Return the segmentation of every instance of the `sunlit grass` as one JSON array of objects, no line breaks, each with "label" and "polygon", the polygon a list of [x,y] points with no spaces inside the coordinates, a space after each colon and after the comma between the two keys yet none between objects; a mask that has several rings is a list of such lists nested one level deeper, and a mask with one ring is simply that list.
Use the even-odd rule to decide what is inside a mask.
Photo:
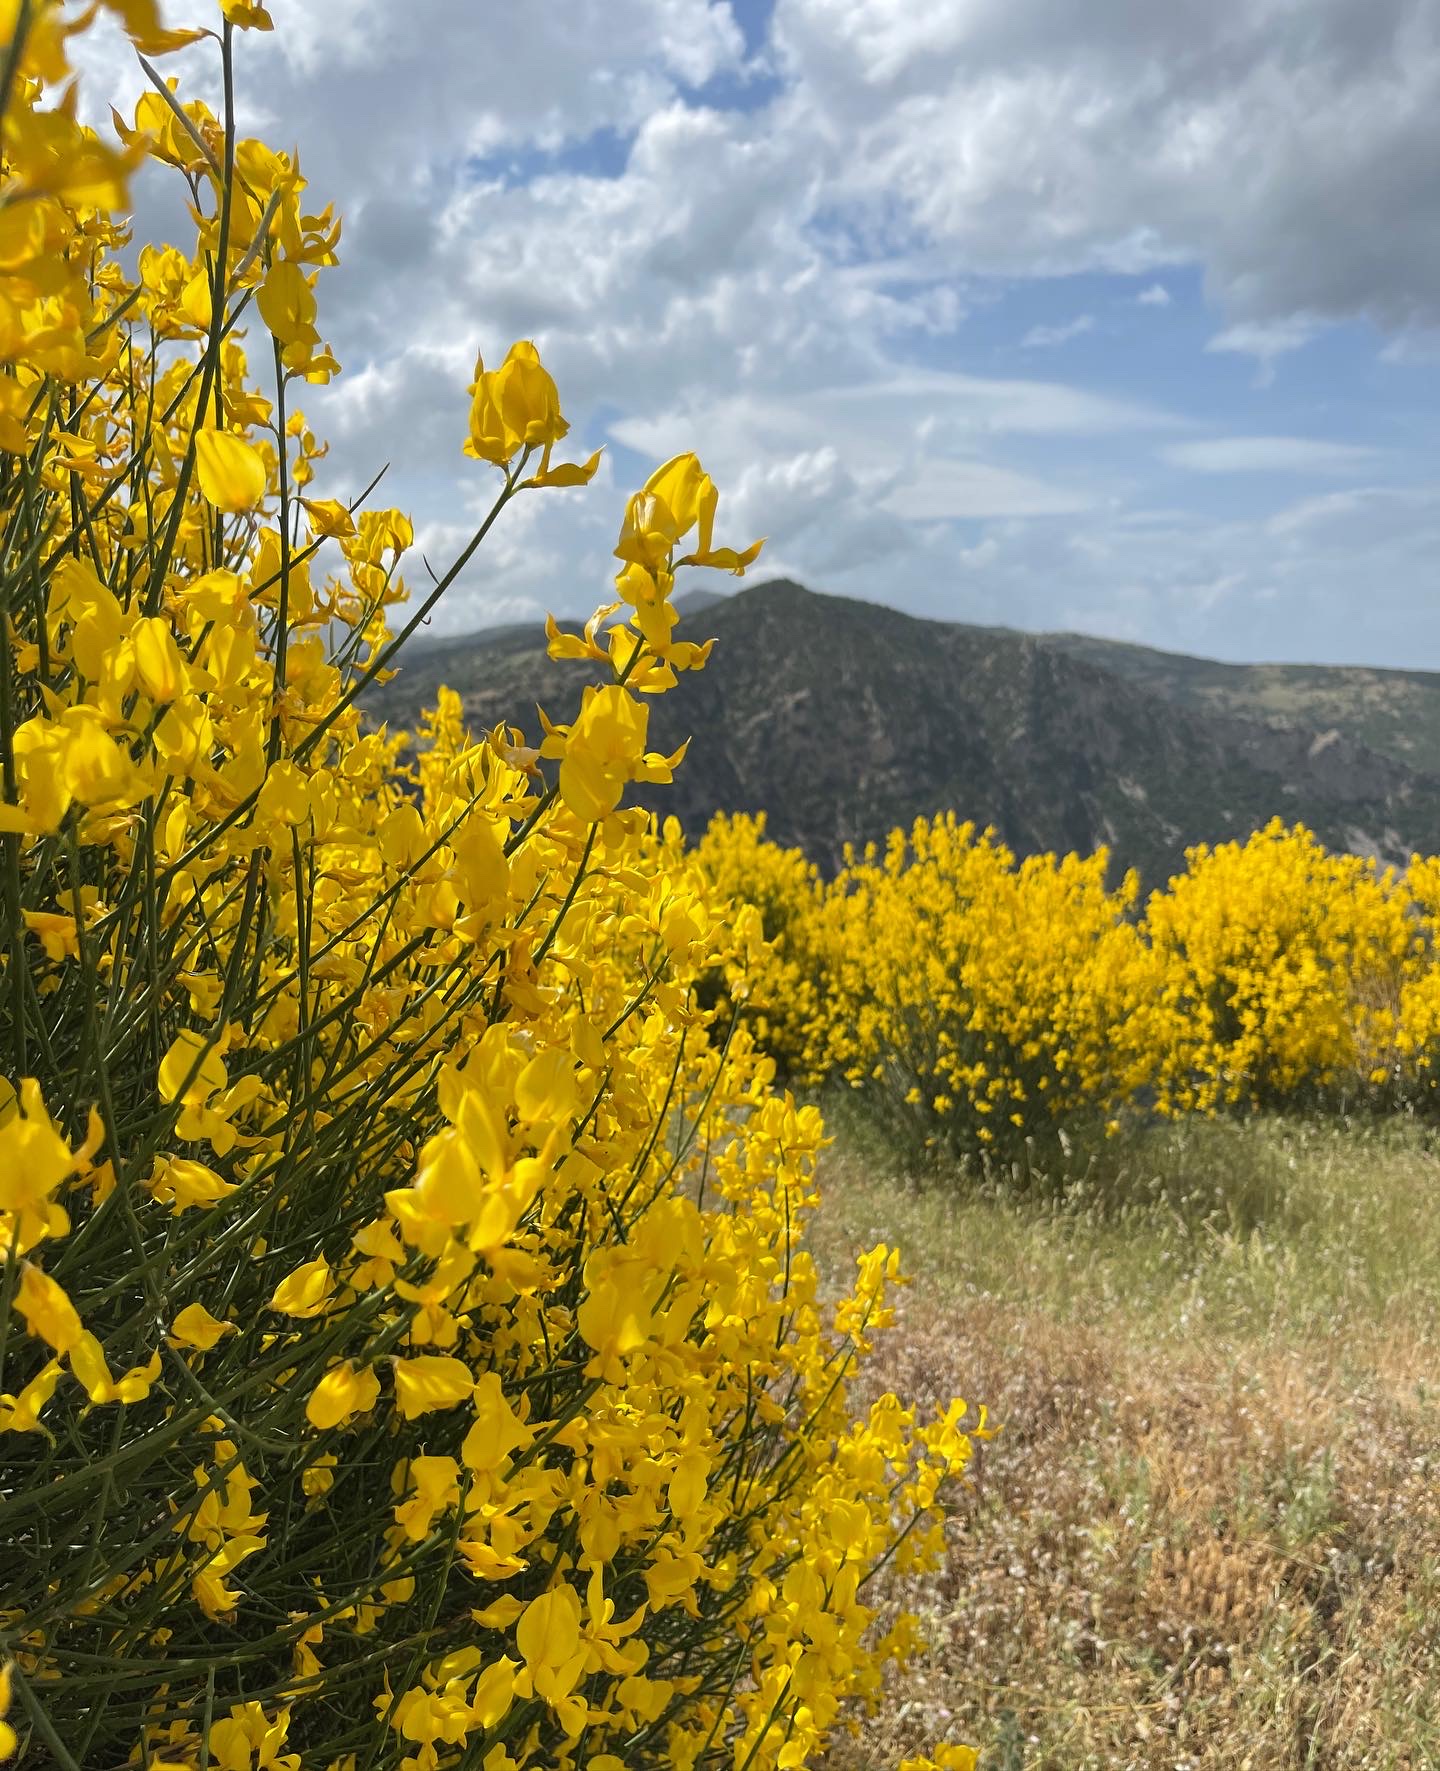
[{"label": "sunlit grass", "polygon": [[878,1382],[915,1395],[964,1385],[1006,1422],[956,1523],[951,1567],[917,1592],[933,1650],[859,1742],[856,1763],[888,1763],[900,1746],[945,1727],[988,1742],[991,1771],[1100,1767],[1427,1766],[1440,1763],[1440,1396],[1440,1215],[1433,1209],[1440,1164],[1426,1130],[1406,1121],[1261,1120],[1160,1127],[1070,1158],[1063,1171],[1000,1179],[938,1173],[917,1186],[848,1127],[827,1162],[827,1203],[816,1233],[829,1260],[884,1236],[901,1247],[914,1281]]}]

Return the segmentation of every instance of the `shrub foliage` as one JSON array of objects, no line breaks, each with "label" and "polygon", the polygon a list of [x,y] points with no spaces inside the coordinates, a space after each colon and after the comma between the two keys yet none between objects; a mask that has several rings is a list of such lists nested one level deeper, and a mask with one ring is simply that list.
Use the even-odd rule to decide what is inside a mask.
[{"label": "shrub foliage", "polygon": [[[340,223],[309,198],[295,160],[235,131],[237,33],[271,26],[263,6],[227,0],[215,33],[162,30],[150,0],[105,0],[147,59],[205,37],[221,68],[222,115],[155,80],[114,146],[79,125],[64,94],[74,16],[46,0],[8,0],[0,177],[0,921],[0,1440],[5,1452],[0,1746],[61,1766],[274,1768],[804,1766],[911,1633],[877,1638],[866,1585],[878,1565],[937,1553],[940,1486],[970,1455],[962,1403],[924,1425],[892,1395],[852,1419],[847,1380],[887,1318],[895,1255],[865,1254],[852,1290],[826,1303],[802,1242],[823,1128],[724,1004],[703,1007],[696,981],[762,961],[759,917],[735,918],[675,835],[622,806],[629,782],[664,780],[677,761],[646,750],[646,706],[706,651],[672,642],[674,571],[683,564],[742,572],[755,554],[714,544],[715,489],[692,455],[662,466],[624,510],[616,601],[585,633],[551,638],[595,677],[573,726],[469,735],[445,694],[412,747],[362,725],[358,703],[517,498],[588,482],[597,463],[564,461],[561,399],[531,344],[475,371],[465,447],[495,494],[472,539],[417,603],[406,596],[406,517],[319,489],[323,451],[297,402],[338,368],[318,329],[317,281],[336,262]],[[125,255],[128,183],[147,159],[182,181],[195,239]]]}]

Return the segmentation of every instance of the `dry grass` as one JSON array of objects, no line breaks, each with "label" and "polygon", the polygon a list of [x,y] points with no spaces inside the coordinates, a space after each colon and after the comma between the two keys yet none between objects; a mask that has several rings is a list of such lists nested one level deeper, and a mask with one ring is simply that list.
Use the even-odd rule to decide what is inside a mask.
[{"label": "dry grass", "polygon": [[924,1398],[960,1393],[987,1402],[1006,1429],[987,1449],[953,1520],[953,1554],[942,1573],[896,1596],[921,1612],[930,1650],[896,1682],[845,1764],[885,1766],[939,1738],[985,1743],[985,1771],[1440,1767],[1440,1162],[1416,1129],[1264,1123],[1161,1131],[1110,1155],[1062,1203],[1025,1203],[935,1180],[917,1192],[850,1143],[829,1158],[827,1203],[815,1235],[826,1260],[880,1240],[900,1243],[914,1278],[876,1372],[879,1385]]}]

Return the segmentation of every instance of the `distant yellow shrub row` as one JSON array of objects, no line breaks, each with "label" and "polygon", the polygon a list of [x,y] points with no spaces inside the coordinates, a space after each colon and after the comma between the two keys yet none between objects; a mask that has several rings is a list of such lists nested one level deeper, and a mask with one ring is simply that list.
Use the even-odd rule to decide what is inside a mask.
[{"label": "distant yellow shrub row", "polygon": [[991,834],[945,814],[893,833],[884,851],[853,855],[831,884],[799,855],[766,839],[763,816],[717,817],[697,849],[716,890],[754,905],[772,942],[763,970],[733,985],[757,1036],[800,1083],[842,1078],[898,1130],[964,1149],[1004,1149],[1087,1113],[1112,1124],[1128,1108],[1169,1114],[1340,1097],[1423,1096],[1433,1089],[1440,1038],[1440,861],[1417,858],[1403,874],[1353,855],[1331,855],[1306,828],[1273,822],[1246,842],[1191,849],[1186,870],[1141,906],[1134,874],[1107,888],[1107,855],[1017,858]]}]

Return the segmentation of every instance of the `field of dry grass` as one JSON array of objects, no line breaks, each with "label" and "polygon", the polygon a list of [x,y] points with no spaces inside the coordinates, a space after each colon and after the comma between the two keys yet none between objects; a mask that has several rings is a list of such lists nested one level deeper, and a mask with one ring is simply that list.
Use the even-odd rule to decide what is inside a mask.
[{"label": "field of dry grass", "polygon": [[831,1153],[816,1250],[827,1263],[880,1239],[901,1245],[913,1280],[876,1368],[879,1385],[922,1398],[962,1393],[1005,1422],[956,1508],[947,1568],[897,1596],[921,1612],[930,1648],[893,1686],[843,1763],[883,1767],[939,1738],[982,1744],[984,1771],[1280,1771],[1284,1768],[1440,1768],[1440,1147],[1416,1127],[1263,1122],[1160,1130],[1113,1150],[1057,1204],[933,1178],[917,1190],[852,1136]]}]

